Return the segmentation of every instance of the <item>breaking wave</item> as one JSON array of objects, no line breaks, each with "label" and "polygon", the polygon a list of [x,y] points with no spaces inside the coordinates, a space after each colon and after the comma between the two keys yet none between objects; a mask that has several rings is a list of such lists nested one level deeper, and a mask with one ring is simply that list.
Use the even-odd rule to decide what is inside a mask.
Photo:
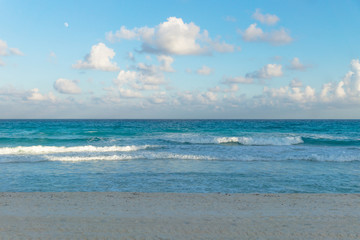
[{"label": "breaking wave", "polygon": [[303,142],[302,138],[298,136],[294,137],[287,137],[220,137],[215,139],[216,142],[220,144],[227,143],[238,143],[242,145],[292,145],[299,144],[303,143]]},{"label": "breaking wave", "polygon": [[149,153],[151,154],[135,155],[122,155],[100,156],[48,156],[44,157],[49,161],[67,161],[71,162],[82,161],[117,161],[126,160],[147,159],[152,159],[150,160],[159,159],[169,159],[192,160],[215,160],[217,159],[212,157],[199,155],[183,154],[160,153]]},{"label": "breaking wave", "polygon": [[137,146],[134,145],[130,146],[111,146],[99,147],[90,145],[86,146],[64,147],[66,146],[44,146],[38,145],[40,146],[31,146],[27,147],[23,146],[13,147],[6,147],[0,148],[0,155],[38,155],[45,154],[64,153],[97,152],[125,152],[142,150],[146,149],[160,147],[158,146],[149,145]]},{"label": "breaking wave", "polygon": [[304,143],[303,139],[299,136],[252,136],[230,137],[218,137],[208,136],[194,135],[188,134],[190,135],[184,134],[186,135],[176,135],[168,137],[166,140],[173,142],[189,144],[229,144],[233,143],[241,145],[252,145],[256,146],[277,145],[291,145],[300,144]]}]

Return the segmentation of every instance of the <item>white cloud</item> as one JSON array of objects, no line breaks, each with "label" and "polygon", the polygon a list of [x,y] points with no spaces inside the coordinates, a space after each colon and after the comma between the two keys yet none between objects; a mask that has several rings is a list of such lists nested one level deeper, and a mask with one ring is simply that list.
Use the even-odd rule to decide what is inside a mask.
[{"label": "white cloud", "polygon": [[250,84],[254,82],[254,79],[250,77],[236,76],[238,77],[226,77],[223,82],[225,84],[236,84],[241,83],[246,84]]},{"label": "white cloud", "polygon": [[289,34],[288,30],[281,28],[282,29],[271,31],[273,32],[266,33],[263,39],[265,39],[263,40],[270,43],[273,45],[280,45],[287,44],[293,41],[293,40]]},{"label": "white cloud", "polygon": [[332,102],[341,100],[342,101],[352,102],[356,102],[360,101],[360,63],[359,59],[353,59],[350,65],[352,70],[348,72],[343,79],[337,83],[333,82],[327,83],[323,85],[320,96],[321,100],[325,102]]},{"label": "white cloud", "polygon": [[209,37],[208,32],[205,30],[201,32],[200,27],[191,22],[185,24],[181,18],[170,17],[165,21],[153,28],[146,27],[136,28],[130,30],[123,26],[119,30],[114,33],[110,32],[105,35],[107,39],[112,42],[119,41],[122,39],[129,39],[127,40],[137,39],[142,41],[142,51],[147,52],[180,55],[196,55],[207,54],[212,51],[223,52],[229,52],[234,51],[234,46],[220,41],[219,39],[213,40]]},{"label": "white cloud", "polygon": [[77,94],[81,93],[81,90],[77,84],[77,82],[76,81],[60,78],[55,81],[54,85],[55,91],[56,89],[59,93],[68,94]]},{"label": "white cloud", "polygon": [[167,102],[168,102],[168,97],[166,93],[167,92],[161,91],[163,92],[158,92],[154,94],[148,98],[148,101],[154,104],[163,104]]},{"label": "white cloud", "polygon": [[243,40],[249,42],[267,42],[273,45],[282,45],[287,44],[293,41],[293,40],[289,34],[288,30],[286,30],[282,28],[278,30],[274,30],[270,32],[264,32],[261,28],[257,27],[257,23],[252,23],[243,33],[241,32]]},{"label": "white cloud", "polygon": [[210,75],[213,71],[214,70],[209,67],[204,65],[200,68],[198,69],[197,69],[196,73],[200,75]]},{"label": "white cloud", "polygon": [[73,64],[72,68],[83,69],[95,69],[105,71],[115,71],[119,70],[119,68],[115,62],[111,62],[115,55],[115,53],[113,49],[109,48],[103,43],[99,43],[97,44],[92,46],[90,53],[86,56],[84,60],[80,60],[75,64]]},{"label": "white cloud", "polygon": [[119,90],[119,93],[121,97],[128,98],[141,98],[143,97],[141,93],[130,89],[125,89],[120,87],[118,90]]},{"label": "white cloud", "polygon": [[309,67],[305,65],[300,62],[299,58],[295,57],[291,60],[290,66],[286,67],[289,69],[294,70],[298,70],[302,71],[307,70],[305,69]]},{"label": "white cloud", "polygon": [[9,54],[8,51],[8,47],[6,42],[0,39],[0,56],[7,56]]},{"label": "white cloud", "polygon": [[17,55],[21,56],[24,55],[18,48],[9,48],[6,42],[5,41],[0,39],[0,56],[4,56]]},{"label": "white cloud", "polygon": [[283,75],[282,69],[282,65],[278,64],[267,64],[260,69],[256,71],[249,73],[246,74],[245,77],[241,76],[231,77],[224,77],[222,82],[220,83],[227,85],[228,85],[233,89],[237,88],[237,84],[253,84],[255,79],[269,79],[275,77],[279,77]]},{"label": "white cloud", "polygon": [[[116,79],[113,80],[114,83],[118,88],[120,92],[123,91],[123,95],[131,95],[129,91],[126,93],[124,90],[126,85],[128,89],[143,90],[155,90],[159,89],[159,86],[165,84],[165,78],[163,72],[175,72],[171,65],[174,61],[172,57],[164,55],[161,55],[156,57],[160,65],[150,65],[142,63],[138,63],[132,70],[121,70],[118,75]],[[139,95],[135,95],[133,96],[139,97]]]},{"label": "white cloud", "polygon": [[69,26],[68,22],[64,22],[64,25],[67,29]]},{"label": "white cloud", "polygon": [[191,22],[192,23],[184,23],[181,18],[169,17],[166,22],[161,23],[157,26],[152,39],[144,39],[145,45],[143,45],[145,52],[147,48],[150,52],[152,49],[156,51],[179,55],[194,55],[206,53],[207,49],[201,46],[198,42],[202,35],[200,32],[200,27]]},{"label": "white cloud", "polygon": [[[208,41],[210,46],[211,46],[214,51],[221,53],[226,53],[235,51],[235,49],[234,45],[229,44],[223,41],[221,43],[220,39],[217,39],[213,40],[209,39]],[[237,47],[237,50],[241,50],[241,48],[239,47]]]},{"label": "white cloud", "polygon": [[299,103],[308,103],[316,101],[315,89],[309,86],[304,87],[306,88],[300,87],[292,87],[291,86],[281,87],[277,89],[273,88],[269,88],[265,87],[264,90],[264,95],[270,97],[271,101],[279,102],[277,100],[283,101],[285,99]]},{"label": "white cloud", "polygon": [[107,40],[111,42],[115,42],[121,40],[121,39],[125,39],[129,40],[134,39],[138,37],[137,29],[131,30],[127,29],[125,26],[121,26],[120,30],[118,30],[114,33],[110,32],[106,34],[106,36]]},{"label": "white cloud", "polygon": [[0,58],[0,66],[4,66],[5,64]]},{"label": "white cloud", "polygon": [[51,92],[45,95],[46,94],[41,94],[38,88],[36,88],[29,90],[25,99],[27,100],[36,101],[48,101],[55,102],[56,100],[56,99],[55,95]]},{"label": "white cloud", "polygon": [[255,13],[251,16],[255,19],[264,24],[271,25],[275,25],[280,19],[276,15],[266,14],[262,14],[260,9],[256,9]]},{"label": "white cloud", "polygon": [[304,86],[303,85],[301,81],[299,79],[295,78],[291,81],[291,82],[289,86],[293,88],[300,87]]},{"label": "white cloud", "polygon": [[136,80],[137,76],[137,72],[135,71],[129,71],[121,70],[118,75],[116,80],[115,81],[118,85],[122,85],[130,82]]},{"label": "white cloud", "polygon": [[[263,95],[260,98],[264,104],[267,102],[273,105],[280,104],[286,102],[287,104],[298,103],[305,104],[309,107],[313,104],[326,104],[329,106],[338,106],[345,107],[360,103],[360,62],[358,58],[351,61],[351,71],[348,72],[341,81],[324,83],[317,95],[315,89],[309,86],[303,87],[303,83],[297,79],[292,80],[288,86],[277,88],[269,88],[265,87]],[[326,105],[319,105],[323,107]]]},{"label": "white cloud", "polygon": [[10,48],[9,50],[11,55],[16,55],[21,56],[25,55],[17,48]]},{"label": "white cloud", "polygon": [[161,67],[163,70],[163,66],[158,67],[158,66],[143,64],[145,63],[139,63],[136,68],[137,70],[138,75],[141,82],[146,84],[155,85],[163,84],[164,82],[164,77],[160,69]]},{"label": "white cloud", "polygon": [[160,64],[159,69],[161,71],[168,72],[172,72],[176,71],[172,68],[171,64],[175,61],[174,60],[172,57],[164,55],[159,55],[161,56],[157,56],[157,58]]},{"label": "white cloud", "polygon": [[193,105],[207,105],[214,104],[218,99],[218,94],[212,91],[200,92],[187,91],[177,92],[177,100],[180,104]]},{"label": "white cloud", "polygon": [[253,78],[264,79],[268,79],[274,77],[279,77],[283,75],[282,69],[282,65],[278,64],[267,64],[259,70],[252,73],[250,73],[246,75],[246,78]]},{"label": "white cloud", "polygon": [[238,83],[222,82],[223,84],[227,84],[228,86],[228,88],[221,88],[220,86],[216,86],[212,88],[207,89],[211,92],[218,93],[224,93],[237,92],[239,89]]},{"label": "white cloud", "polygon": [[252,42],[254,41],[258,41],[264,38],[264,33],[262,29],[257,27],[257,25],[255,22],[248,27],[242,35],[243,39],[246,41]]}]

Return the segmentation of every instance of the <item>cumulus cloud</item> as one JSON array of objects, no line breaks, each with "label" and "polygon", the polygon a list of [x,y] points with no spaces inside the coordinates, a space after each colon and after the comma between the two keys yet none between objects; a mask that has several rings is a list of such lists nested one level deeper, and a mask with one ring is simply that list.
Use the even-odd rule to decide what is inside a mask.
[{"label": "cumulus cloud", "polygon": [[292,37],[289,34],[288,30],[287,30],[283,28],[269,32],[264,32],[259,26],[258,28],[256,23],[252,23],[244,32],[239,31],[242,35],[243,40],[249,42],[267,42],[273,45],[282,45],[287,44],[293,41]]},{"label": "cumulus cloud", "polygon": [[[17,48],[11,48],[7,45],[6,41],[0,39],[0,56],[11,56],[16,55],[20,56],[25,55]],[[4,66],[5,64],[0,58],[0,66]]]},{"label": "cumulus cloud", "polygon": [[241,84],[253,84],[256,80],[269,79],[275,77],[279,77],[283,75],[282,69],[282,65],[278,64],[267,64],[260,69],[256,71],[249,73],[247,73],[244,78],[244,76],[229,77],[224,77],[221,83],[229,86],[231,88],[226,90],[229,91],[237,91],[238,86],[236,85]]},{"label": "cumulus cloud", "polygon": [[262,95],[257,98],[261,100],[262,104],[269,104],[274,105],[284,103],[290,104],[295,103],[300,103],[304,106],[311,107],[311,104],[316,104],[319,106],[340,106],[344,107],[359,103],[360,99],[360,63],[359,59],[353,59],[350,64],[351,70],[345,75],[343,79],[338,82],[330,82],[323,84],[322,88],[317,92],[310,86],[304,86],[302,82],[294,78],[288,86],[277,88],[269,88],[265,87]]},{"label": "cumulus cloud", "polygon": [[64,25],[67,29],[69,26],[68,22],[64,22]]},{"label": "cumulus cloud", "polygon": [[184,104],[189,105],[189,104],[193,105],[197,105],[201,104],[205,105],[212,104],[218,100],[218,94],[215,92],[211,91],[201,92],[183,91],[177,93],[177,100],[180,104]]},{"label": "cumulus cloud", "polygon": [[138,34],[137,29],[131,30],[127,29],[125,26],[121,26],[120,30],[117,30],[115,33],[109,32],[106,36],[109,41],[112,42],[118,41],[122,39],[126,39],[129,40],[134,39],[138,37]]},{"label": "cumulus cloud", "polygon": [[291,82],[289,86],[293,88],[296,87],[302,87],[303,85],[303,84],[299,79],[295,78],[294,78]]},{"label": "cumulus cloud", "polygon": [[67,94],[77,94],[81,93],[81,90],[77,84],[77,82],[73,80],[63,79],[65,78],[60,78],[56,80],[54,84],[54,89],[60,93]]},{"label": "cumulus cloud", "polygon": [[295,57],[291,60],[289,67],[288,65],[287,67],[288,69],[293,70],[305,71],[306,69],[310,67],[309,65],[305,65],[300,62],[299,58]]},{"label": "cumulus cloud", "polygon": [[262,14],[260,9],[256,9],[255,13],[252,16],[254,19],[264,24],[271,25],[275,25],[280,19],[276,15],[268,14]]},{"label": "cumulus cloud", "polygon": [[126,98],[141,98],[143,97],[141,93],[140,92],[129,89],[127,89],[119,87],[119,93],[121,97]]},{"label": "cumulus cloud", "polygon": [[198,69],[197,69],[196,73],[200,75],[210,75],[213,71],[214,70],[209,67],[204,65],[200,68]]},{"label": "cumulus cloud", "polygon": [[352,102],[358,102],[360,99],[360,63],[359,59],[353,59],[350,65],[351,69],[340,82],[335,82],[325,83],[322,88],[320,95],[321,100],[325,102],[343,101]]},{"label": "cumulus cloud", "polygon": [[165,84],[164,72],[175,72],[171,65],[174,61],[172,57],[164,55],[161,55],[156,57],[160,65],[150,65],[142,63],[139,63],[134,67],[130,70],[121,70],[118,75],[113,81],[119,91],[121,96],[128,97],[138,97],[142,96],[138,91],[151,90],[155,90],[159,89],[159,86]]},{"label": "cumulus cloud", "polygon": [[78,69],[93,69],[105,71],[115,71],[119,70],[119,68],[115,62],[111,62],[115,55],[115,53],[113,49],[109,48],[103,43],[99,43],[97,44],[92,46],[90,53],[86,56],[84,60],[79,60],[75,65],[74,63],[72,67]]},{"label": "cumulus cloud", "polygon": [[175,61],[174,60],[171,56],[161,55],[159,56],[157,56],[157,58],[160,64],[159,69],[161,71],[168,72],[172,72],[176,71],[172,68],[171,64]]},{"label": "cumulus cloud", "polygon": [[55,102],[56,100],[56,99],[55,95],[51,92],[50,92],[47,94],[41,94],[39,89],[37,88],[33,88],[35,89],[32,89],[27,92],[27,96],[25,98],[26,100],[35,101],[48,101]]},{"label": "cumulus cloud", "polygon": [[159,88],[158,86],[162,84],[164,84],[164,77],[160,74],[147,69],[141,69],[141,67],[147,66],[145,65],[144,65],[139,68],[138,67],[138,71],[134,70],[126,70],[128,71],[122,70],[120,71],[116,79],[114,79],[114,83],[119,87],[121,88],[125,85],[138,90],[154,90]]},{"label": "cumulus cloud", "polygon": [[144,52],[165,54],[182,55],[196,55],[207,54],[212,51],[223,52],[231,52],[235,50],[234,46],[220,41],[220,39],[212,40],[206,30],[201,31],[199,26],[198,26],[192,22],[185,24],[182,18],[170,17],[165,21],[153,28],[146,27],[136,28],[130,30],[123,26],[119,30],[114,33],[109,31],[106,35],[106,38],[111,42],[115,42],[124,39],[130,40],[135,39],[142,41],[142,51]]},{"label": "cumulus cloud", "polygon": [[162,104],[168,102],[168,96],[166,92],[162,91],[160,92],[155,93],[148,98],[148,101],[153,104]]},{"label": "cumulus cloud", "polygon": [[290,84],[289,86],[277,88],[271,88],[265,87],[264,90],[263,94],[268,97],[273,101],[279,100],[280,99],[281,101],[288,100],[299,103],[307,103],[316,101],[315,89],[309,86],[303,87],[299,86],[295,87]]},{"label": "cumulus cloud", "polygon": [[256,71],[251,73],[246,74],[246,78],[253,78],[264,79],[268,79],[274,77],[279,77],[283,75],[282,69],[282,65],[278,64],[268,64]]}]

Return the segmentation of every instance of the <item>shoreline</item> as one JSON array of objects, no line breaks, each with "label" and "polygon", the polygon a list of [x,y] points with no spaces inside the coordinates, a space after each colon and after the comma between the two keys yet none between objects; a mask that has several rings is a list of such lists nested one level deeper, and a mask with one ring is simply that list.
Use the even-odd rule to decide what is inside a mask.
[{"label": "shoreline", "polygon": [[0,197],[0,239],[52,238],[123,239],[360,239],[360,194],[257,194],[191,193],[87,192],[61,192],[47,193],[1,192]]}]

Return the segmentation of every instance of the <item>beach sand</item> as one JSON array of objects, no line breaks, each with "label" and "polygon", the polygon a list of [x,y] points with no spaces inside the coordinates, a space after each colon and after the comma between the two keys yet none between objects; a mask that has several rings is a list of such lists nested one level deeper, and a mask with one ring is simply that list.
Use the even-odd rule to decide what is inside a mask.
[{"label": "beach sand", "polygon": [[75,193],[0,193],[0,239],[150,239],[360,239],[360,194],[215,194],[151,193],[127,193],[109,192],[101,193],[91,192]]}]

